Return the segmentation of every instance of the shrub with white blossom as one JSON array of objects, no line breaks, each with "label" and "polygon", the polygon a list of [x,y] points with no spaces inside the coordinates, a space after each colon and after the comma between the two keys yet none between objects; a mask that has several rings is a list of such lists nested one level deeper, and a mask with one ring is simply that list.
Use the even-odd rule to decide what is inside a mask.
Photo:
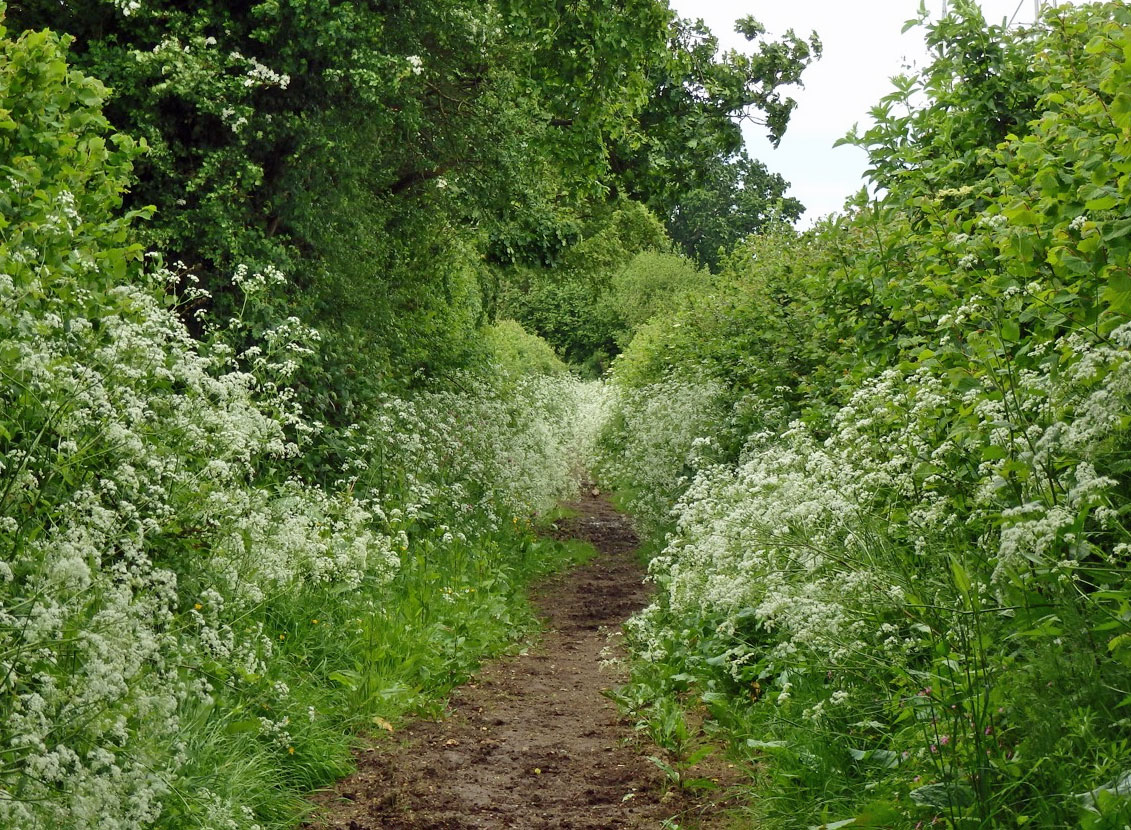
[{"label": "shrub with white blossom", "polygon": [[[765,826],[1124,827],[1131,816],[1124,780],[1131,763],[1127,702],[1131,679],[1128,452],[1131,447],[1131,199],[1126,185],[1131,134],[1129,12],[1122,3],[1049,11],[1037,29],[1012,32],[985,26],[971,6],[930,27],[938,60],[900,90],[912,104],[906,117],[887,107],[859,142],[869,149],[884,198],[803,236],[782,234],[751,242],[733,258],[717,289],[667,320],[654,322],[624,358],[606,468],[653,525],[670,531],[651,567],[658,599],[629,626],[639,662],[622,699],[654,718],[666,716],[665,696],[704,706],[741,754],[759,763]],[[678,440],[681,467],[697,442],[735,446],[728,436],[746,427],[745,442],[687,471],[686,483],[655,475]],[[975,114],[990,104],[1001,108],[997,122]]]},{"label": "shrub with white blossom", "polygon": [[[533,569],[528,515],[547,508],[574,486],[577,462],[590,454],[601,407],[600,390],[561,376],[513,378],[498,372],[460,378],[454,388],[384,399],[368,419],[339,435],[302,413],[288,383],[300,363],[317,359],[318,334],[291,317],[237,350],[229,342],[250,342],[242,315],[195,341],[178,315],[172,272],[128,241],[134,214],[118,214],[136,144],[110,131],[99,110],[106,89],[67,67],[57,36],[32,32],[12,41],[0,29],[0,164],[5,180],[0,239],[0,828],[136,829],[149,827],[258,828],[293,824],[295,795],[343,771],[350,727],[375,714],[389,717],[457,676],[482,651],[513,634],[514,585]],[[441,588],[413,559],[421,549],[450,564],[444,574],[482,592],[447,612]],[[336,482],[300,475],[304,456],[336,442],[350,460]],[[240,268],[232,285],[248,312],[283,275]],[[390,666],[362,664],[364,684],[351,684],[364,634],[379,630],[389,639]],[[479,617],[500,617],[474,639],[449,633]],[[494,564],[514,575],[485,580]],[[378,693],[360,695],[361,685],[383,684]]]}]

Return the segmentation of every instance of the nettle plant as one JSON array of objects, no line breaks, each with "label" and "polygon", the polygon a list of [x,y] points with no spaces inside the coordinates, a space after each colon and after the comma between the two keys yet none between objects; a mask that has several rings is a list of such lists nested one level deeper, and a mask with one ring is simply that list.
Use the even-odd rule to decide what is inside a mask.
[{"label": "nettle plant", "polygon": [[[940,60],[896,93],[900,100],[926,100],[903,118],[886,109],[865,139],[886,198],[819,232],[832,255],[783,300],[809,309],[815,340],[840,344],[810,376],[841,378],[825,398],[802,402],[790,427],[751,435],[738,463],[701,469],[675,505],[676,529],[652,568],[663,592],[632,628],[638,649],[652,661],[638,673],[642,682],[676,695],[699,683],[704,701],[755,757],[769,758],[767,778],[781,799],[762,802],[781,818],[805,800],[812,821],[946,823],[959,828],[1010,825],[1121,827],[1127,822],[1131,736],[1127,720],[1131,593],[1126,586],[1129,428],[1131,424],[1131,214],[1131,12],[1116,3],[1049,11],[1039,28],[1015,32],[987,29],[970,6],[930,31]],[[969,122],[998,107],[1000,134]],[[767,411],[777,398],[769,388],[757,390]]]}]

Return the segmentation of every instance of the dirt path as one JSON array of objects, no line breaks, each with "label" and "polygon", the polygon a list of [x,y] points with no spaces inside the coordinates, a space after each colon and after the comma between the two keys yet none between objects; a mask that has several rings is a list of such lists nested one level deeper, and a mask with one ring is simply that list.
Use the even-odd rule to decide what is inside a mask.
[{"label": "dirt path", "polygon": [[360,753],[358,772],[318,798],[323,813],[311,826],[323,830],[463,830],[467,828],[516,828],[523,830],[627,830],[659,827],[663,819],[686,807],[674,793],[665,793],[661,773],[645,758],[649,750],[633,744],[634,734],[602,691],[621,680],[601,663],[609,633],[646,602],[647,593],[634,552],[637,542],[626,521],[600,498],[588,497],[574,506],[580,516],[562,523],[562,533],[592,543],[602,554],[591,563],[550,580],[539,588],[534,599],[548,626],[544,637],[527,654],[491,662],[452,696],[450,717],[439,722],[417,721],[399,733],[400,746],[384,741],[379,748]]}]

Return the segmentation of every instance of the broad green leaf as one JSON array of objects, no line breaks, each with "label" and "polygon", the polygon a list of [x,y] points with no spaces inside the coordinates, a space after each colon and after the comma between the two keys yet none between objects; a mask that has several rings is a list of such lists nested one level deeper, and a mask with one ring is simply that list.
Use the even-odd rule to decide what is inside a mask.
[{"label": "broad green leaf", "polygon": [[916,804],[942,810],[968,806],[974,803],[975,797],[973,790],[963,782],[947,782],[927,785],[911,790],[909,796]]},{"label": "broad green leaf", "polygon": [[1122,270],[1112,270],[1109,274],[1108,283],[1103,293],[1103,298],[1114,312],[1124,314],[1131,314],[1131,275]]},{"label": "broad green leaf", "polygon": [[972,587],[970,578],[963,564],[955,557],[951,557],[950,564],[954,583],[962,595],[968,598]]},{"label": "broad green leaf", "polygon": [[1131,218],[1127,219],[1117,220],[1106,224],[1103,233],[1104,240],[1110,242],[1124,237],[1131,233]]},{"label": "broad green leaf", "polygon": [[1102,211],[1109,210],[1122,202],[1117,195],[1109,194],[1090,199],[1085,203],[1085,207],[1090,211]]},{"label": "broad green leaf", "polygon": [[1115,97],[1110,107],[1109,111],[1115,124],[1122,129],[1126,130],[1131,129],[1131,93],[1125,92],[1119,92]]}]

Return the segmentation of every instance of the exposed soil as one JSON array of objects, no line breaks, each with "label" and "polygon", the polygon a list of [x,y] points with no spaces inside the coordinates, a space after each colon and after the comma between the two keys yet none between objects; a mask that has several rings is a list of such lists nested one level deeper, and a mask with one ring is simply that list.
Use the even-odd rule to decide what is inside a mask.
[{"label": "exposed soil", "polygon": [[680,826],[689,827],[688,814],[700,812],[680,791],[666,787],[661,771],[645,757],[657,749],[645,747],[602,692],[622,679],[602,661],[608,656],[609,634],[648,600],[642,571],[633,553],[638,543],[625,519],[600,497],[588,496],[572,506],[580,516],[559,523],[561,535],[591,542],[602,554],[589,563],[540,585],[533,598],[548,627],[538,644],[522,655],[492,661],[451,697],[449,715],[441,721],[416,721],[390,739],[380,740],[358,754],[358,772],[316,797],[319,812],[310,827],[320,830],[463,830],[467,828],[518,828],[522,830],[624,830],[659,827],[663,819],[680,812]]}]

